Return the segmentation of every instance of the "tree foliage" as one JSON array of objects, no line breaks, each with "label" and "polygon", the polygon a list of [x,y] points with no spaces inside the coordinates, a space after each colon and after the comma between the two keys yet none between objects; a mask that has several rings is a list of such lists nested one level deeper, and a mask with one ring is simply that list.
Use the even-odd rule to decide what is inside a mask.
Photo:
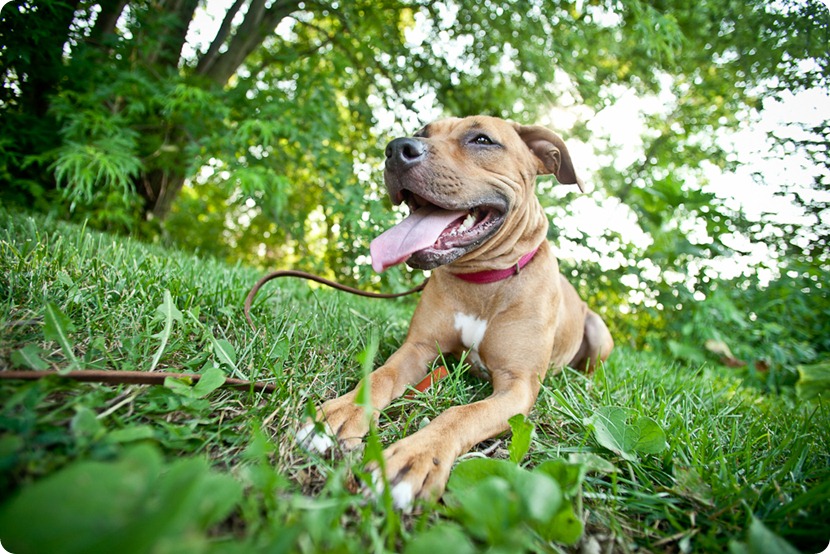
[{"label": "tree foliage", "polygon": [[[437,115],[485,113],[559,127],[550,109],[571,108],[587,115],[568,131],[568,138],[590,143],[605,163],[593,176],[598,195],[618,198],[651,242],[637,247],[613,230],[593,243],[575,229],[552,228],[552,238],[582,244],[599,255],[612,249],[624,260],[614,268],[585,263],[578,274],[585,291],[603,288],[605,304],[634,312],[615,323],[621,333],[648,342],[646,330],[668,332],[677,325],[670,312],[713,297],[718,284],[708,269],[711,260],[736,253],[730,238],[736,234],[769,242],[777,258],[768,264],[782,279],[820,274],[827,266],[827,201],[820,196],[797,196],[810,217],[801,225],[754,222],[705,187],[705,168],[733,169],[737,162],[718,138],[755,118],[765,99],[812,88],[828,89],[828,10],[817,0],[626,1],[392,0],[347,2],[278,0],[237,0],[225,3],[212,37],[198,19],[222,4],[213,0],[15,0],[3,8],[0,24],[0,172],[5,200],[72,214],[101,227],[124,230],[214,255],[261,264],[293,265],[333,273],[348,281],[370,278],[363,257],[369,240],[393,218],[379,182],[383,143],[395,133],[410,132]],[[644,117],[640,157],[627,166],[616,163],[619,147],[591,136],[587,123],[592,115],[632,92],[661,106]],[[817,174],[814,191],[827,193],[827,125],[818,125],[797,138],[773,136],[779,149],[802,149],[826,171]],[[553,220],[568,213],[548,182],[539,186]],[[409,279],[404,272],[389,272],[385,282]],[[809,293],[827,296],[820,282]]]}]

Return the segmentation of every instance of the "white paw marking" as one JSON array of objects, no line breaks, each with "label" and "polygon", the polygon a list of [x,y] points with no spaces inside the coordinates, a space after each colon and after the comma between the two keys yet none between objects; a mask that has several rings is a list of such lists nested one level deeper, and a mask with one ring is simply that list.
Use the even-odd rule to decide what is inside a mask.
[{"label": "white paw marking", "polygon": [[[330,448],[334,446],[334,442],[328,434],[324,434],[318,433],[315,429],[315,424],[309,423],[297,431],[295,435],[296,442],[303,448],[309,451],[321,454],[325,454]],[[330,428],[326,425],[326,432],[330,434]]]},{"label": "white paw marking", "polygon": [[371,474],[370,494],[374,497],[379,497],[382,493],[385,486],[383,477],[380,469],[374,469]]},{"label": "white paw marking", "polygon": [[412,507],[414,499],[413,488],[411,484],[405,481],[403,481],[394,486],[391,491],[392,503],[395,508],[404,512],[410,511]]},{"label": "white paw marking", "polygon": [[[414,492],[411,484],[404,481],[392,487],[390,494],[394,508],[403,512],[408,513],[412,508],[414,501]],[[380,469],[374,469],[371,474],[371,483],[364,484],[364,495],[375,500],[382,498],[386,485],[385,481]]]}]

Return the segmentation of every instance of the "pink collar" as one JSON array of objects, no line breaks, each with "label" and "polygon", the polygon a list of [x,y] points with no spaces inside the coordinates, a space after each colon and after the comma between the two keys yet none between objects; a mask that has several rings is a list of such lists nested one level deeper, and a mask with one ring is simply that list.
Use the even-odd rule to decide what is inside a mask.
[{"label": "pink collar", "polygon": [[505,269],[497,270],[491,270],[469,273],[453,273],[454,276],[467,282],[478,284],[483,284],[492,283],[503,280],[518,274],[533,258],[538,251],[541,245],[530,252],[522,256],[514,266]]}]

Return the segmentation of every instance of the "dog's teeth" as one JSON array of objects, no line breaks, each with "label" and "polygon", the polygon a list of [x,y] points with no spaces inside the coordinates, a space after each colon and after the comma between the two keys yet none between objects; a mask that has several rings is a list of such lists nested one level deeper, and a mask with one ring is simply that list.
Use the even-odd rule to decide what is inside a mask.
[{"label": "dog's teeth", "polygon": [[463,232],[468,230],[474,225],[476,220],[474,214],[470,213],[465,219],[462,223],[458,230]]}]

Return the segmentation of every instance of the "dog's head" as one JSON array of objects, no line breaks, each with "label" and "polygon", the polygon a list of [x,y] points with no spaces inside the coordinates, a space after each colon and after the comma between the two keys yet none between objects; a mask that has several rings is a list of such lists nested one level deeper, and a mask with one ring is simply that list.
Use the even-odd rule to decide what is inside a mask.
[{"label": "dog's head", "polygon": [[385,184],[394,205],[406,203],[411,213],[408,218],[373,241],[372,248],[373,267],[378,271],[404,261],[413,268],[430,269],[447,264],[475,250],[497,234],[514,213],[530,202],[537,203],[534,192],[536,175],[553,174],[560,183],[583,185],[575,173],[567,148],[560,137],[544,127],[522,125],[492,117],[475,116],[461,119],[453,118],[430,123],[412,137],[395,139],[386,147]]}]

